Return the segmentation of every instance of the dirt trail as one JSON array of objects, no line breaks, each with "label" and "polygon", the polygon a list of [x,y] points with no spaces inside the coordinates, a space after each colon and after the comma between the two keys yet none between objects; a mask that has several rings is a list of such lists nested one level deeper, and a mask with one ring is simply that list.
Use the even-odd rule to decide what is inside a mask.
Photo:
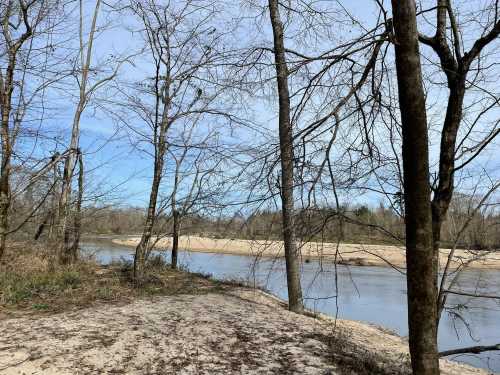
[{"label": "dirt trail", "polygon": [[[259,291],[236,289],[228,294],[217,293],[169,296],[136,301],[125,305],[104,305],[48,316],[5,319],[0,321],[0,374],[262,374],[344,374],[333,361],[329,341],[332,330],[332,321],[297,315],[284,309],[281,302]],[[359,323],[338,320],[336,330],[347,334],[333,344],[345,351],[348,347],[351,358],[358,362],[372,356],[397,365],[406,366],[408,357],[405,340],[374,327]],[[442,360],[443,374],[455,375],[487,374],[481,370]]]}]

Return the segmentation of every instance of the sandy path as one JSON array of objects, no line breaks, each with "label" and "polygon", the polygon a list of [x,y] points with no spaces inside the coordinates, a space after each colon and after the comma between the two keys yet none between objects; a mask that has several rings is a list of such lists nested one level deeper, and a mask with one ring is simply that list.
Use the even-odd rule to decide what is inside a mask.
[{"label": "sandy path", "polygon": [[[270,257],[280,257],[284,255],[283,245],[282,241],[245,240],[229,239],[216,239],[194,236],[181,236],[178,247],[185,250],[197,252],[209,252],[242,255]],[[339,248],[338,259],[347,264],[388,266],[390,264],[401,268],[405,268],[405,252],[404,247],[385,245],[346,244],[342,243]],[[483,268],[500,269],[500,251],[495,253],[477,252],[472,252],[461,250],[456,250],[454,256],[453,267],[474,258],[481,257],[468,266],[472,268]],[[304,259],[313,259],[322,257],[326,260],[335,260],[336,244],[332,243],[324,243],[310,242],[302,245],[302,255]],[[112,239],[114,243],[127,246],[136,246],[139,241],[139,236],[121,239]],[[156,248],[171,248],[171,238],[166,238],[159,241]],[[440,264],[445,265],[450,250],[446,249],[440,249]]]},{"label": "sandy path", "polygon": [[[0,320],[0,374],[267,374],[339,374],[332,364],[326,335],[331,331],[331,321],[296,315],[283,309],[276,300],[260,292],[239,289],[228,294],[183,295],[162,297],[151,300],[141,300],[122,306],[105,305],[51,316],[32,318],[28,317]],[[386,333],[374,327],[350,321],[338,321],[338,327],[349,333],[353,344],[360,345],[362,351],[356,357],[374,353],[394,363],[407,361],[406,343],[400,338]],[[442,360],[443,374],[455,375],[487,374],[481,370]]]}]

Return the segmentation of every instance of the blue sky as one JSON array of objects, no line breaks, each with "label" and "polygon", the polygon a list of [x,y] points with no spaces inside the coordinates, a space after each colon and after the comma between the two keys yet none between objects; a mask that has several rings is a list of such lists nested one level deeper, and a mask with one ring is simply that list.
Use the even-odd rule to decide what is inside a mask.
[{"label": "blue sky", "polygon": [[[81,122],[81,145],[86,154],[87,168],[90,172],[87,178],[88,190],[110,191],[108,197],[112,202],[125,205],[144,206],[148,198],[152,167],[151,158],[131,146],[125,125],[109,114],[109,110],[115,110],[108,102],[106,111],[90,106],[83,115]],[[114,56],[132,55],[143,44],[139,33],[129,31],[137,28],[137,23],[129,16],[118,19],[111,14],[102,13],[100,20],[102,24],[110,22],[112,27],[100,34],[95,46],[94,66],[99,66],[99,62]],[[257,130],[239,126],[234,132],[228,131],[222,137],[229,143],[270,142],[259,134],[263,132],[274,136],[273,142],[277,142],[277,109],[275,101],[260,98],[261,94],[256,90],[249,98],[247,109],[251,120]],[[434,130],[442,122],[446,90],[429,89],[429,121],[431,125],[431,162],[435,162],[437,158],[438,135]],[[261,38],[261,43],[270,42],[270,37],[267,18],[263,18],[254,29],[254,21],[247,21],[227,40],[231,44],[241,46]],[[65,95],[54,93],[54,97],[60,104],[57,110],[57,118],[43,125],[56,131],[57,135],[67,139],[75,104]],[[481,157],[464,172],[468,175],[484,176],[485,171],[498,178],[498,168],[500,164],[498,141],[488,146]],[[351,14],[371,28],[375,22],[375,10],[373,1],[360,1],[342,2]],[[118,82],[138,80],[147,75],[150,68],[145,58],[133,58],[133,64],[125,64],[121,67]],[[347,195],[344,199],[356,202],[377,205],[381,198],[378,194],[366,193],[361,196],[355,195],[355,200]],[[430,51],[423,49],[423,63],[429,66],[424,69],[431,77],[433,69],[431,62],[434,57]],[[111,85],[93,98],[95,102],[101,97],[110,101],[115,98],[113,85]],[[340,29],[342,34],[338,39],[347,38],[350,31],[360,29],[357,25],[344,24]],[[224,15],[228,19],[238,11],[236,3],[226,7]],[[486,123],[498,122],[499,110],[494,110],[491,115],[482,119]],[[498,88],[493,85],[494,94],[499,95]],[[93,1],[86,1],[86,7],[92,6]],[[165,182],[165,190],[168,190],[168,178]],[[264,36],[258,36],[257,31],[262,32]],[[474,184],[465,182],[464,187]],[[297,48],[308,49],[299,44]],[[288,30],[293,30],[295,26],[291,25]],[[321,41],[317,47],[327,42]],[[40,153],[48,152],[40,148]],[[469,178],[468,182],[478,180]],[[246,196],[244,192],[240,192],[242,197]],[[218,25],[223,21],[217,20]],[[392,58],[389,52],[388,59]]]}]

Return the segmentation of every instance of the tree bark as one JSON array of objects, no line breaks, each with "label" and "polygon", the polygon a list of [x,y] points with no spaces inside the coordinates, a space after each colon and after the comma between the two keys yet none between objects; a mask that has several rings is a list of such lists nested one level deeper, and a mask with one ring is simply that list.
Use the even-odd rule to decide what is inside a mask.
[{"label": "tree bark", "polygon": [[289,310],[299,313],[303,311],[302,290],[301,291],[299,252],[295,242],[294,221],[293,178],[294,170],[293,159],[293,142],[292,125],[290,121],[290,100],[288,86],[288,72],[285,54],[283,27],[279,13],[279,6],[277,0],[269,0],[270,17],[273,31],[274,41],[274,51],[279,101],[279,128],[280,148],[281,170],[281,188],[283,235],[287,275]]},{"label": "tree bark", "polygon": [[158,150],[155,151],[155,157],[154,174],[151,189],[146,219],[141,239],[136,248],[134,260],[134,281],[139,284],[143,281],[145,274],[146,260],[153,229],[156,219],[156,208],[159,189],[162,177],[163,170],[165,147],[164,133],[163,129],[160,133],[160,138],[158,146]]},{"label": "tree bark", "polygon": [[8,213],[10,205],[10,182],[9,184],[10,176],[10,156],[8,157],[3,153],[2,168],[0,175],[0,260],[2,259],[5,251],[6,245],[6,241],[8,229]]},{"label": "tree bark", "polygon": [[180,222],[179,213],[178,211],[174,209],[173,212],[173,232],[172,247],[171,268],[173,269],[177,269],[178,257],[178,247],[180,231]]},{"label": "tree bark", "polygon": [[80,103],[74,117],[74,119],[70,144],[70,152],[65,160],[63,174],[61,192],[58,212],[59,210],[58,219],[57,238],[60,247],[59,252],[59,262],[62,264],[66,264],[71,263],[73,258],[69,244],[68,237],[73,229],[72,225],[69,225],[69,221],[72,220],[71,215],[71,200],[73,175],[76,164],[76,155],[79,143],[79,122],[83,107],[80,109]]},{"label": "tree bark", "polygon": [[83,197],[84,169],[83,156],[80,150],[78,152],[78,165],[79,169],[78,176],[78,188],[76,204],[75,211],[73,219],[73,230],[65,235],[66,246],[68,249],[69,254],[73,262],[77,261],[81,232],[81,212]]},{"label": "tree bark", "polygon": [[[434,259],[437,269],[439,269],[439,250],[441,243],[441,231],[453,196],[456,141],[459,128],[462,118],[462,114],[463,102],[465,94],[465,79],[466,73],[458,72],[448,78],[450,94],[448,100],[448,104],[441,137],[438,182],[432,201],[432,216]],[[439,323],[444,306],[438,294],[436,302],[437,306],[436,319],[437,328],[439,329]]]},{"label": "tree bark", "polygon": [[0,260],[2,259],[5,251],[7,235],[9,225],[8,218],[11,200],[10,193],[10,178],[12,150],[12,142],[9,121],[12,108],[12,95],[14,88],[14,72],[16,64],[16,56],[17,50],[9,49],[9,63],[6,72],[5,78],[1,83],[0,91],[1,95],[1,144],[2,150],[1,154],[0,185]]},{"label": "tree bark", "polygon": [[440,245],[441,232],[441,228],[444,221],[453,195],[454,185],[455,151],[458,131],[462,117],[462,111],[465,92],[465,75],[460,75],[449,84],[450,88],[450,92],[440,145],[439,180],[432,202],[433,228],[434,248],[437,256]]},{"label": "tree bark", "polygon": [[436,302],[437,298],[437,266],[433,244],[432,212],[430,198],[428,148],[428,135],[426,114],[425,97],[423,89],[416,19],[416,5],[414,0],[392,0],[395,34],[395,53],[400,107],[402,123],[403,145],[404,194],[405,204],[408,306],[409,342],[413,374],[425,375],[439,374],[439,366],[437,344]]},{"label": "tree bark", "polygon": [[[166,97],[162,98],[163,103],[161,121],[155,125],[153,142],[154,148],[154,167],[153,178],[149,200],[148,208],[143,232],[139,243],[136,248],[134,260],[134,272],[133,276],[135,282],[140,284],[144,280],[147,256],[150,250],[149,246],[157,216],[157,202],[159,190],[163,174],[163,170],[165,158],[165,154],[167,149],[166,136],[168,128],[171,124],[168,119],[168,115],[170,106],[169,85],[167,84],[165,89]],[[160,98],[156,97],[158,106],[160,102]]]},{"label": "tree bark", "polygon": [[8,228],[8,216],[10,204],[10,179],[11,159],[12,151],[10,141],[9,126],[10,104],[10,94],[8,98],[3,98],[2,113],[2,158],[0,174],[0,260],[2,259],[5,251]]},{"label": "tree bark", "polygon": [[45,216],[43,221],[39,226],[35,234],[33,238],[36,242],[42,235],[49,222],[50,221],[53,214],[50,210]]}]

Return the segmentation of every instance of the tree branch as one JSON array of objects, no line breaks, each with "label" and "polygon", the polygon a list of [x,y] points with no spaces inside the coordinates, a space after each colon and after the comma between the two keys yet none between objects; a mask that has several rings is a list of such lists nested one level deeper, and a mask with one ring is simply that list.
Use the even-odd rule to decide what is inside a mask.
[{"label": "tree branch", "polygon": [[500,342],[499,344],[487,346],[474,346],[456,349],[449,350],[440,352],[439,355],[441,357],[459,354],[464,354],[469,353],[478,354],[482,352],[489,351],[493,351],[500,350]]}]

